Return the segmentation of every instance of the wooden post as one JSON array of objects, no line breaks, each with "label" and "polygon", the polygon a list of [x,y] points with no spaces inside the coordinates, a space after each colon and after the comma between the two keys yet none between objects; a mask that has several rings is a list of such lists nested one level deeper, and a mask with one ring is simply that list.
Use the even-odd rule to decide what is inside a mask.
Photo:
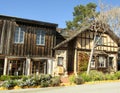
[{"label": "wooden post", "polygon": [[77,49],[75,49],[74,62],[74,74],[77,75]]},{"label": "wooden post", "polygon": [[52,60],[50,59],[48,59],[47,64],[48,62],[47,67],[47,71],[48,69],[47,74],[52,74]]},{"label": "wooden post", "polygon": [[26,75],[30,75],[30,65],[31,59],[27,57],[26,60]]},{"label": "wooden post", "polygon": [[4,20],[3,23],[2,31],[1,40],[0,49],[0,53],[4,52],[3,51],[4,41],[5,32],[6,20]]},{"label": "wooden post", "polygon": [[6,75],[7,70],[7,66],[8,58],[6,57],[4,61],[4,68],[3,75]]},{"label": "wooden post", "polygon": [[6,37],[8,37],[7,44],[7,53],[9,56],[10,46],[11,34],[12,22],[9,22],[9,26],[7,32],[8,32],[8,36]]}]

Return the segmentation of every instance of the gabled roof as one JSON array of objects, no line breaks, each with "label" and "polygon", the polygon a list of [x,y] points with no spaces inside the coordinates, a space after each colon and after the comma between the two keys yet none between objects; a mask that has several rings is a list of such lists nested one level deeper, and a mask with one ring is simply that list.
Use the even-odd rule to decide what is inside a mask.
[{"label": "gabled roof", "polygon": [[30,19],[20,18],[11,16],[1,15],[0,14],[0,18],[8,19],[22,22],[27,23],[39,25],[44,25],[42,26],[46,25],[45,26],[57,27],[58,25],[58,24],[47,22],[39,21]]},{"label": "gabled roof", "polygon": [[[76,33],[71,37],[65,40],[54,47],[53,49],[56,49],[62,46],[72,40],[76,37],[81,33],[89,29],[90,29],[91,25],[83,27],[78,31],[76,31]],[[108,33],[110,37],[114,40],[115,40],[115,41],[118,45],[119,39],[117,35],[114,35],[116,34],[112,31],[111,30],[111,29],[110,29],[106,31],[107,35]]]},{"label": "gabled roof", "polygon": [[56,49],[68,42],[72,40],[78,35],[88,29],[90,26],[88,26],[86,27],[81,29],[75,33],[72,37],[68,38],[59,44],[54,47],[54,49]]}]

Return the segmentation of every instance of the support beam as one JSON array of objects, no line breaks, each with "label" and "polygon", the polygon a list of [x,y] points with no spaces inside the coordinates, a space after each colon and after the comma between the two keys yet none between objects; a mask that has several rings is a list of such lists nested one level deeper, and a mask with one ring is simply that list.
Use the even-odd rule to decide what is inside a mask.
[{"label": "support beam", "polygon": [[46,62],[48,62],[47,67],[47,74],[52,74],[52,60],[50,59]]},{"label": "support beam", "polygon": [[4,63],[4,68],[3,75],[7,75],[7,66],[8,58],[5,58]]},{"label": "support beam", "polygon": [[77,49],[75,49],[74,62],[74,74],[77,75]]},{"label": "support beam", "polygon": [[26,75],[30,75],[30,65],[31,59],[30,58],[26,58],[26,72],[25,70],[26,74]]}]

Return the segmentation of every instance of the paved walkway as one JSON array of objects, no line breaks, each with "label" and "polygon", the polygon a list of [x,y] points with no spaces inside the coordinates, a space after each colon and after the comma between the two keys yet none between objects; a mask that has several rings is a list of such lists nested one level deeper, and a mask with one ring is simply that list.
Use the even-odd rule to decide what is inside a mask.
[{"label": "paved walkway", "polygon": [[115,82],[113,83],[107,83],[95,84],[91,84],[85,85],[87,84],[83,85],[74,86],[62,87],[47,88],[40,88],[34,89],[30,88],[32,89],[27,89],[13,90],[8,90],[0,91],[0,93],[120,93],[120,82]]}]

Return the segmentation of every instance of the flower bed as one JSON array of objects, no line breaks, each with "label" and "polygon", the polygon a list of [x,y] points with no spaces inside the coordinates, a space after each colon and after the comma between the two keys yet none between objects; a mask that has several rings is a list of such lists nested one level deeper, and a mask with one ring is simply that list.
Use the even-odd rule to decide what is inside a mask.
[{"label": "flower bed", "polygon": [[10,80],[12,79],[5,80],[5,81],[1,83],[0,88],[0,90],[9,89],[17,89],[25,88],[29,88],[33,87],[31,88],[42,87],[46,87],[55,86],[59,86],[60,84],[60,78],[58,77],[53,77],[50,75],[44,75],[42,74],[38,76],[31,76],[25,77],[25,76],[20,79]]}]

